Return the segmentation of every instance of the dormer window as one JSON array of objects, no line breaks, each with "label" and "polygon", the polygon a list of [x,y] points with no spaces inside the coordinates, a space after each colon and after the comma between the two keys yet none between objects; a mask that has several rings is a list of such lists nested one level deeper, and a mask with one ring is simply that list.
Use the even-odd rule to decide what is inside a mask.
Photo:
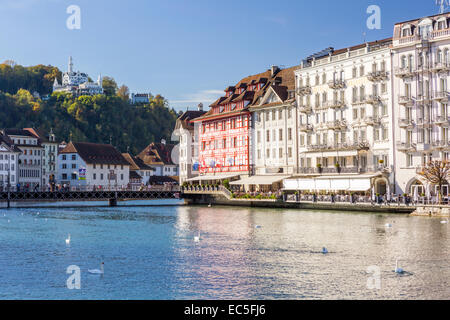
[{"label": "dormer window", "polygon": [[407,25],[402,28],[402,37],[407,37],[412,36],[412,32],[411,27],[410,25]]},{"label": "dormer window", "polygon": [[438,19],[436,25],[436,30],[440,30],[447,29],[447,21],[446,17],[442,17]]},{"label": "dormer window", "polygon": [[231,110],[235,110],[237,105],[238,104],[234,103],[231,105]]},{"label": "dormer window", "polygon": [[225,112],[224,111],[224,106],[220,106],[219,109],[219,113]]},{"label": "dormer window", "polygon": [[421,21],[418,26],[419,26],[419,32],[420,36],[424,39],[426,39],[430,36],[432,31],[433,31],[432,22],[432,20],[430,19],[426,19],[422,21]]}]

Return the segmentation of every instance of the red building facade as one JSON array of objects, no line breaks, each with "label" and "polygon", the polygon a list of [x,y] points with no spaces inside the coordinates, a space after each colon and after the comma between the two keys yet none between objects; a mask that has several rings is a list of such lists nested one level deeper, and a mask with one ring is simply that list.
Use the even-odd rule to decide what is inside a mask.
[{"label": "red building facade", "polygon": [[263,94],[274,70],[269,70],[263,73],[245,78],[233,87],[228,87],[225,91],[225,96],[220,98],[210,106],[210,110],[206,115],[195,120],[202,123],[199,127],[199,170],[201,174],[213,175],[223,173],[241,173],[248,174],[252,171],[250,147],[251,113],[248,108],[255,103]]}]

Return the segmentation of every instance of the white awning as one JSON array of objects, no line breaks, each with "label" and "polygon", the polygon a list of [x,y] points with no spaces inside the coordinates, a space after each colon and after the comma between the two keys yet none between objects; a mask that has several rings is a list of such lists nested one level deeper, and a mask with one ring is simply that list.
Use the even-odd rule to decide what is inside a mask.
[{"label": "white awning", "polygon": [[288,179],[284,180],[284,189],[287,190],[312,191],[328,191],[332,192],[337,191],[359,191],[363,192],[370,190],[372,185],[372,179],[381,175],[379,174],[373,174],[375,175],[341,176],[324,176],[312,178],[308,178]]},{"label": "white awning", "polygon": [[234,174],[231,174],[227,175],[208,175],[200,176],[188,179],[186,181],[190,182],[199,181],[207,181],[222,180],[229,179],[240,176],[235,174]]},{"label": "white awning", "polygon": [[283,180],[288,178],[290,176],[279,176],[281,175],[273,176],[268,175],[266,176],[255,176],[244,178],[238,181],[234,181],[229,184],[232,185],[271,185],[277,182],[279,182]]}]

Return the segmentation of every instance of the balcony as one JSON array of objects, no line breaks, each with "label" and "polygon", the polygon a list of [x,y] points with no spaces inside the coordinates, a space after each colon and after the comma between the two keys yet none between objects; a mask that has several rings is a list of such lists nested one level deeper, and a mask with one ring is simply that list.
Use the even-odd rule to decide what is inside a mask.
[{"label": "balcony", "polygon": [[309,145],[307,146],[307,150],[311,152],[316,152],[337,151],[357,151],[368,150],[370,149],[370,145],[367,141],[363,140],[355,142],[339,143],[320,145]]},{"label": "balcony", "polygon": [[367,96],[366,98],[365,94],[364,96],[358,96],[360,97],[354,96],[352,99],[352,105],[362,104],[366,103]]},{"label": "balcony", "polygon": [[312,91],[311,92],[311,87],[310,85],[306,85],[304,86],[300,86],[297,91],[298,95],[302,96],[309,95],[310,95]]},{"label": "balcony", "polygon": [[379,125],[381,122],[381,121],[380,117],[376,116],[369,116],[364,119],[365,124],[371,126]]},{"label": "balcony", "polygon": [[449,118],[444,116],[438,116],[434,122],[435,125],[443,127],[449,127]]},{"label": "balcony", "polygon": [[346,105],[344,100],[334,100],[332,101],[328,101],[323,104],[328,108],[335,109],[343,108]]},{"label": "balcony", "polygon": [[364,102],[368,104],[373,104],[371,105],[377,104],[379,103],[381,99],[380,98],[378,95],[368,95],[367,97],[366,95]]},{"label": "balcony", "polygon": [[327,128],[331,130],[341,130],[347,128],[347,124],[345,120],[334,120],[336,121],[331,121],[326,123]]},{"label": "balcony", "polygon": [[448,92],[443,90],[439,91],[434,91],[433,94],[433,100],[441,102],[447,102],[449,101],[448,96]]},{"label": "balcony", "polygon": [[425,72],[426,73],[431,72],[432,68],[432,67],[426,64],[422,65],[417,66],[417,67],[415,71],[417,73],[421,73]]},{"label": "balcony", "polygon": [[422,128],[427,128],[432,126],[431,119],[428,117],[424,117],[420,119],[419,119],[417,123],[417,127]]},{"label": "balcony", "polygon": [[301,124],[299,127],[300,132],[312,132],[314,128],[313,127],[311,124]]},{"label": "balcony", "polygon": [[414,152],[418,149],[417,148],[416,144],[409,142],[397,142],[396,146],[397,146],[398,151],[403,152]]},{"label": "balcony", "polygon": [[413,77],[415,73],[413,67],[397,67],[394,72],[395,76],[399,77],[400,78],[404,78]]},{"label": "balcony", "polygon": [[344,89],[346,85],[344,80],[332,80],[328,82],[328,86],[332,89]]},{"label": "balcony", "polygon": [[438,151],[449,150],[450,148],[450,142],[448,141],[442,140],[444,141],[436,141],[432,143],[432,145],[433,149]]},{"label": "balcony", "polygon": [[302,105],[304,106],[299,106],[299,112],[308,114],[312,113],[312,106],[310,105]]},{"label": "balcony", "polygon": [[369,81],[376,82],[386,80],[388,79],[388,73],[385,71],[372,71],[374,72],[370,72],[367,77]]},{"label": "balcony", "polygon": [[414,104],[414,102],[411,96],[399,96],[398,99],[398,103],[401,105],[409,106]]},{"label": "balcony", "polygon": [[405,129],[412,129],[414,127],[414,123],[412,119],[406,118],[402,118],[404,119],[399,119],[399,123],[398,123],[400,128]]},{"label": "balcony", "polygon": [[446,62],[435,62],[432,68],[432,71],[435,72],[449,71],[450,69],[450,64]]}]

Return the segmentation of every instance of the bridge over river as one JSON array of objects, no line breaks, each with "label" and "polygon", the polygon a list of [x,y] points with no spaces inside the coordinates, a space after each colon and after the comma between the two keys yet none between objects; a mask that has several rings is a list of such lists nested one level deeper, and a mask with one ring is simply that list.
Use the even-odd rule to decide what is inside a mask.
[{"label": "bridge over river", "polygon": [[11,202],[42,202],[65,201],[109,201],[109,206],[116,206],[118,201],[127,200],[147,200],[170,199],[180,199],[181,195],[180,191],[174,188],[169,190],[155,190],[133,191],[115,190],[117,191],[88,191],[42,192],[0,192],[0,203],[7,202],[7,208],[10,208]]}]

